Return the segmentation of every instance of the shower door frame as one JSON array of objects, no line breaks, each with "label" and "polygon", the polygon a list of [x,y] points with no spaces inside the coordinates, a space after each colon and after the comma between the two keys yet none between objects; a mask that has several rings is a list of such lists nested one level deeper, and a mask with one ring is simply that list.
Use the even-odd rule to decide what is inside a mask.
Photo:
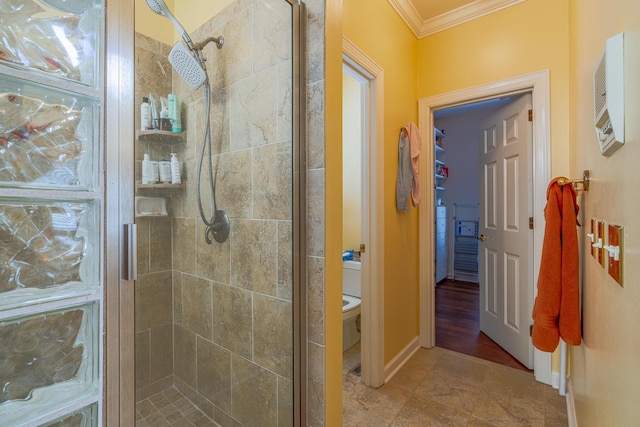
[{"label": "shower door frame", "polygon": [[[104,368],[105,376],[103,425],[135,426],[135,356],[134,325],[135,315],[134,292],[135,274],[129,279],[124,278],[129,265],[135,266],[135,262],[127,262],[131,254],[127,246],[130,242],[132,251],[135,247],[135,237],[129,242],[125,233],[125,224],[134,224],[134,170],[135,148],[133,143],[134,133],[134,3],[127,0],[106,0],[105,99],[105,237],[105,355]],[[305,3],[294,0],[284,0],[292,6],[293,130],[292,134],[293,154],[293,253],[292,267],[293,275],[293,400],[294,426],[306,426],[306,330],[306,239],[306,192],[305,105],[306,97],[304,87],[305,65],[304,30]]]}]

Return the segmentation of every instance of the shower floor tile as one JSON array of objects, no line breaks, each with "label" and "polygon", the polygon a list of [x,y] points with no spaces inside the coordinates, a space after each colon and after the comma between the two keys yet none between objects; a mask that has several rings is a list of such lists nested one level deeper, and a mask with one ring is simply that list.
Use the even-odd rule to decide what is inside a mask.
[{"label": "shower floor tile", "polygon": [[136,403],[136,427],[154,427],[171,426],[192,427],[219,426],[214,421],[209,418],[197,408],[194,404],[175,388],[172,387]]}]

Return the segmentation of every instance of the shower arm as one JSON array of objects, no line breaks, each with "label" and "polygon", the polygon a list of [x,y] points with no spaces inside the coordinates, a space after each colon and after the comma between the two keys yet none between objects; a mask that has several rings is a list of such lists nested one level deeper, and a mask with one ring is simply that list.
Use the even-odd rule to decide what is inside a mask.
[{"label": "shower arm", "polygon": [[219,50],[220,49],[222,48],[224,44],[224,38],[221,36],[217,37],[209,37],[199,42],[193,44],[193,49],[197,50],[198,51],[202,51],[206,45],[210,43],[210,42],[214,42]]}]

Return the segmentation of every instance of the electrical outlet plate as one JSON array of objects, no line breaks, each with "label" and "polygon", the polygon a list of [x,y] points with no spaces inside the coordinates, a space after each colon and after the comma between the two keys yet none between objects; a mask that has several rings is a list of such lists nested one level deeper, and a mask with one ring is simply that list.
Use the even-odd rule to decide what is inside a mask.
[{"label": "electrical outlet plate", "polygon": [[606,224],[604,220],[597,220],[597,230],[596,241],[599,243],[599,247],[596,247],[597,251],[597,255],[596,258],[599,264],[604,268],[605,266],[605,251],[603,247],[605,240],[605,234]]}]

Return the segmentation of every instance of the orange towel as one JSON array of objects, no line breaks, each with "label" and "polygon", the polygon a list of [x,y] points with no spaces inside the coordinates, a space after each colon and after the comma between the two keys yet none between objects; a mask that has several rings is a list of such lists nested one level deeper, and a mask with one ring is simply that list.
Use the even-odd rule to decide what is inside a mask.
[{"label": "orange towel", "polygon": [[577,230],[577,215],[579,208],[576,202],[576,192],[571,184],[560,186],[557,182],[559,178],[555,178],[549,185],[547,191],[547,202],[544,213],[546,222],[540,269],[537,285],[538,291],[533,310],[533,327],[532,338],[534,346],[542,351],[551,352],[556,349],[560,337],[570,345],[580,345],[581,335],[579,291],[579,264]]}]

